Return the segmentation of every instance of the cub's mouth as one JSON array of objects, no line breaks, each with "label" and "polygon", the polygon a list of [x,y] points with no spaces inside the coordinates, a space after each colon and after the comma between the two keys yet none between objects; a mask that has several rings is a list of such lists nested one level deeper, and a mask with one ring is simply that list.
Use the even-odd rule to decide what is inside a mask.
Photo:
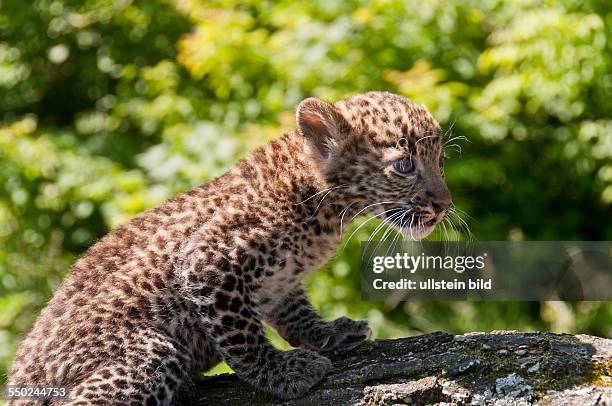
[{"label": "cub's mouth", "polygon": [[423,211],[416,212],[407,208],[397,208],[388,210],[385,215],[389,223],[402,227],[431,226],[435,226],[442,220],[443,216],[436,216],[435,214]]},{"label": "cub's mouth", "polygon": [[430,220],[423,223],[426,226],[433,226],[437,225],[438,221],[435,217]]},{"label": "cub's mouth", "polygon": [[431,233],[437,224],[438,224],[444,219],[444,213],[437,215],[433,213],[425,211],[416,211],[410,208],[394,208],[386,211],[385,214],[386,222],[394,227],[408,238],[413,239],[420,239],[425,237]]}]

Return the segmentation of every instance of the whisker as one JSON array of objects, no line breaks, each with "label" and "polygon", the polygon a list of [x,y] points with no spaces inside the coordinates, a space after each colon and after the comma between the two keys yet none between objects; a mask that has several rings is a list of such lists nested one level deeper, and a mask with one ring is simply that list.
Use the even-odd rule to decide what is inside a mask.
[{"label": "whisker", "polygon": [[[378,249],[385,240],[387,233],[393,228],[392,223],[397,218],[404,214],[404,210],[402,212],[396,213],[390,216],[388,219],[384,219],[381,223],[370,236],[369,240],[367,241],[371,242],[373,237],[377,234],[382,227],[387,227],[381,239],[376,246],[372,253],[378,252]],[[368,260],[371,260],[371,256]]]},{"label": "whisker", "polygon": [[415,146],[421,141],[428,138],[434,138],[438,136],[436,135],[426,135],[428,136],[424,136],[419,139],[415,142]]},{"label": "whisker", "polygon": [[[379,231],[380,230],[387,225],[386,220],[387,219],[381,221],[381,222],[374,230],[369,236],[367,241],[370,242],[372,241],[372,237],[373,239]],[[398,213],[396,213],[392,215],[390,216],[393,217],[397,216]]]},{"label": "whisker", "polygon": [[[463,231],[469,241],[473,241],[473,235],[466,221],[461,217],[460,213],[456,207],[452,207],[449,210],[449,220],[451,220],[451,224],[453,224],[455,220],[457,223],[456,225]],[[458,232],[460,230],[455,230]]]},{"label": "whisker", "polygon": [[411,240],[413,241],[417,240],[414,237],[413,231],[413,227],[412,226],[415,218],[415,214],[417,213],[413,213],[411,217],[411,219],[408,227],[410,231]]},{"label": "whisker", "polygon": [[473,221],[478,221],[466,212],[453,204],[451,207],[451,209],[453,209],[455,211],[460,215],[466,217],[470,220]]},{"label": "whisker", "polygon": [[452,144],[447,146],[445,144],[444,149],[448,149],[453,148],[457,151],[458,151],[459,155],[462,155],[462,149],[460,145],[456,144]]},{"label": "whisker", "polygon": [[382,212],[376,215],[374,215],[370,217],[357,227],[351,234],[343,246],[343,251],[357,231],[370,221],[387,213],[388,212],[399,209],[401,207],[396,207],[398,208],[393,208]]},{"label": "whisker", "polygon": [[467,137],[463,135],[459,135],[459,136],[452,137],[445,141],[443,145],[445,146],[449,143],[455,141],[460,141],[471,142]]},{"label": "whisker", "polygon": [[[392,215],[388,218],[384,219],[381,224],[381,225],[386,226],[386,230],[385,230],[381,239],[379,242],[384,242],[386,237],[390,230],[392,230],[394,226],[393,224],[396,220],[397,219],[404,215],[405,212],[410,209],[406,209]],[[378,245],[377,248],[375,249],[378,249]]]},{"label": "whisker", "polygon": [[382,202],[371,204],[365,207],[356,213],[351,219],[352,220],[356,218],[360,214],[364,211],[371,207],[384,204],[403,204],[405,203],[394,201],[384,201],[386,202]]},{"label": "whisker", "polygon": [[453,121],[444,133],[443,137],[441,138],[445,138],[447,135],[451,134],[452,136],[452,131],[454,126],[456,122],[456,119],[453,120]]},{"label": "whisker", "polygon": [[343,221],[344,217],[348,211],[349,208],[357,202],[352,202],[344,208],[340,213],[339,215],[340,217],[340,235],[342,235],[343,231]]},{"label": "whisker", "polygon": [[[402,238],[403,234],[404,233],[398,232],[396,230],[396,233],[390,245],[389,246],[385,255],[389,257],[389,252],[391,249],[392,251],[395,246],[396,241],[401,238]],[[401,225],[402,224],[405,217],[409,212],[409,210],[405,210],[399,220],[399,224]]]},{"label": "whisker", "polygon": [[312,214],[309,219],[312,219],[316,214],[322,203],[328,195],[338,188],[344,187],[345,186],[341,185],[331,189],[322,197],[317,206]]},{"label": "whisker", "polygon": [[332,190],[343,187],[345,187],[348,185],[338,185],[338,186],[327,188],[317,192],[306,199],[296,204],[302,204],[308,201],[318,195],[327,191]]}]

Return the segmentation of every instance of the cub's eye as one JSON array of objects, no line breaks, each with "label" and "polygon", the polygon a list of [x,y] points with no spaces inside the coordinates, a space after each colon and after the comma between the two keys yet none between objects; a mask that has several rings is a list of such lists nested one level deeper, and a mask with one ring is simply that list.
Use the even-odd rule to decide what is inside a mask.
[{"label": "cub's eye", "polygon": [[409,159],[400,159],[402,160],[395,161],[392,166],[395,171],[399,174],[404,175],[410,173],[413,169],[413,165],[411,160]]}]

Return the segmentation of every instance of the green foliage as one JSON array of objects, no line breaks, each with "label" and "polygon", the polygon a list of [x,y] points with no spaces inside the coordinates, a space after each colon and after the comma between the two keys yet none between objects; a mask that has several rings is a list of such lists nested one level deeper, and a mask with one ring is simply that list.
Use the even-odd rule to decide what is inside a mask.
[{"label": "green foliage", "polygon": [[[292,127],[292,110],[302,98],[313,95],[332,100],[371,89],[396,91],[427,105],[450,135],[467,137],[470,141],[448,148],[447,179],[458,206],[469,214],[473,236],[480,240],[532,239],[589,240],[612,239],[612,72],[612,14],[606,1],[414,1],[375,0],[370,2],[331,0],[306,2],[161,0],[36,0],[32,2],[2,0],[0,11],[0,196],[0,381],[21,335],[27,331],[76,256],[108,230],[175,193],[219,175],[248,150]],[[442,303],[438,302],[372,303],[359,301],[358,242],[367,238],[375,225],[364,226],[324,270],[307,280],[315,302],[327,318],[345,314],[370,320],[378,338],[436,330],[547,329],[612,336],[612,307],[610,303]]]}]

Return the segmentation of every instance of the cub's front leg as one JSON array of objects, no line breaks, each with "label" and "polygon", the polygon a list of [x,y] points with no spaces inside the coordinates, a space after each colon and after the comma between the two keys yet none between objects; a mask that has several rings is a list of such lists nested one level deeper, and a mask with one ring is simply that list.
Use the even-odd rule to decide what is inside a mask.
[{"label": "cub's front leg", "polygon": [[300,285],[291,292],[276,306],[270,308],[266,313],[266,321],[272,325],[284,339],[288,341],[292,346],[309,348],[322,353],[341,352],[351,350],[370,338],[372,333],[366,320],[355,321],[347,317],[341,317],[329,322],[323,320],[309,301],[302,287]]},{"label": "cub's front leg", "polygon": [[[284,399],[289,399],[303,396],[309,389],[320,381],[332,367],[330,360],[311,350],[302,348],[284,352],[278,350],[271,345],[265,335],[259,313],[252,296],[252,278],[245,278],[250,273],[231,259],[219,257],[216,261],[211,261],[197,255],[181,265],[177,270],[180,274],[181,294],[197,305],[202,322],[209,335],[214,341],[223,359],[236,373],[239,377],[259,390]],[[203,252],[198,249],[192,252]]]}]

